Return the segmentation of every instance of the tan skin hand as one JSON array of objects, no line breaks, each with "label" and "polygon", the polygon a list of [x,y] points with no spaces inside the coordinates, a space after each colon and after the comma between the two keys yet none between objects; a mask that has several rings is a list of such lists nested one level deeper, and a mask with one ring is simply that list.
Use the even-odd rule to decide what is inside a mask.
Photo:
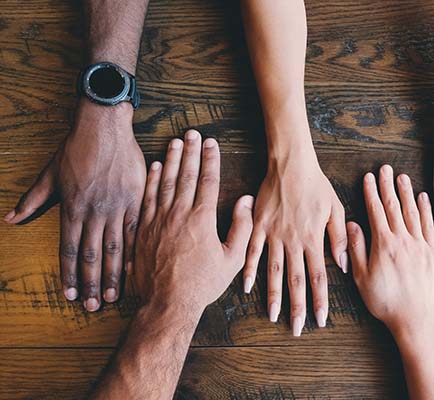
[{"label": "tan skin hand", "polygon": [[101,290],[107,303],[116,301],[119,295],[122,269],[132,269],[134,242],[146,180],[146,164],[142,153],[134,137],[132,126],[132,107],[125,103],[112,108],[105,108],[83,99],[79,106],[74,130],[66,139],[29,191],[21,198],[16,207],[5,219],[8,223],[16,224],[30,217],[54,195],[60,200],[61,233],[59,254],[62,283],[65,295],[68,300],[75,300],[80,294],[87,311],[96,311],[101,305]]},{"label": "tan skin hand", "polygon": [[379,180],[381,199],[378,192],[375,177],[371,172],[366,175],[364,181],[364,193],[372,236],[370,252],[368,257],[363,231],[358,224],[351,222],[347,225],[350,253],[354,277],[363,299],[371,313],[388,327],[396,340],[402,357],[410,398],[419,400],[434,399],[434,350],[432,344],[434,333],[434,232],[433,218],[429,196],[425,193],[420,193],[416,203],[410,179],[407,175],[398,175],[397,182],[399,198],[395,191],[393,172],[391,166],[385,165],[380,169]]},{"label": "tan skin hand", "polygon": [[268,308],[271,322],[277,321],[281,306],[283,282],[283,266],[286,258],[291,309],[291,322],[294,336],[299,336],[304,324],[306,313],[306,284],[304,258],[306,259],[313,296],[314,309],[319,327],[325,326],[328,312],[328,300],[327,277],[324,258],[324,235],[327,227],[331,242],[332,251],[337,263],[346,271],[347,266],[345,221],[344,210],[332,186],[321,170],[314,155],[310,158],[304,157],[299,160],[293,159],[285,164],[271,164],[268,173],[261,186],[255,206],[254,221],[254,229],[250,245],[246,267],[244,273],[245,291],[249,293],[254,280],[265,241],[268,243]]},{"label": "tan skin hand", "polygon": [[216,211],[219,189],[220,163],[220,155],[217,142],[213,139],[207,139],[201,147],[201,135],[196,131],[191,130],[186,133],[185,142],[175,139],[170,143],[164,168],[157,162],[153,163],[149,173],[143,207],[142,217],[137,237],[136,254],[136,266],[141,269],[136,272],[136,283],[146,305],[149,301],[184,303],[189,307],[202,309],[215,300],[224,292],[244,264],[246,251],[252,228],[252,217],[253,197],[247,196],[241,197],[234,208],[233,223],[225,243],[221,243],[217,231]]}]

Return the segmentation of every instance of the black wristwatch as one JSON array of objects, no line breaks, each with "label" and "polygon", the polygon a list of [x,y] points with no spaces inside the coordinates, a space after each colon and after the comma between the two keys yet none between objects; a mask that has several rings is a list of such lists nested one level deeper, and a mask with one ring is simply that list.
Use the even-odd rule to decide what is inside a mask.
[{"label": "black wristwatch", "polygon": [[108,62],[101,62],[89,66],[80,72],[77,83],[77,91],[79,96],[84,95],[92,101],[105,106],[113,106],[121,102],[126,101],[130,102],[135,110],[138,108],[140,100],[139,93],[137,89],[135,77],[116,64]]}]

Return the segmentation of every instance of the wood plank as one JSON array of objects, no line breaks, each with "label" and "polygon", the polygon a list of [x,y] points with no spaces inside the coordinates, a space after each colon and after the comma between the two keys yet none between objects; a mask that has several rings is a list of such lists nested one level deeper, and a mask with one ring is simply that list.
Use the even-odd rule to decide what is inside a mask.
[{"label": "wood plank", "polygon": [[[389,345],[382,348],[340,345],[311,347],[300,343],[287,347],[233,348],[201,348],[191,349],[179,384],[176,399],[180,400],[205,399],[209,400],[298,399],[376,399],[385,398],[402,399],[406,398],[400,362],[396,349]],[[112,353],[112,349],[0,349],[0,398],[11,400],[20,399],[83,399]]]}]

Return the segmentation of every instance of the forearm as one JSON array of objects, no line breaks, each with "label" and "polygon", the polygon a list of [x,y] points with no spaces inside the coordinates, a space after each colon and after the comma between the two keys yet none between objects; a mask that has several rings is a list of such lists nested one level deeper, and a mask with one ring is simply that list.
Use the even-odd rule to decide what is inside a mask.
[{"label": "forearm", "polygon": [[88,45],[88,60],[89,64],[104,61],[109,61],[117,64],[132,74],[135,72],[142,30],[149,0],[125,0],[121,1],[99,0],[86,0],[84,4],[87,19],[88,33],[87,37]]},{"label": "forearm", "polygon": [[395,335],[396,340],[402,357],[408,390],[411,399],[416,400],[430,400],[434,398],[434,350],[432,343],[433,334],[424,335],[416,334],[410,335]]},{"label": "forearm", "polygon": [[304,77],[307,31],[305,9],[303,0],[242,0],[241,3],[247,41],[263,109],[269,152],[270,157],[288,156],[291,149],[298,152],[308,148],[313,149],[309,130],[305,103],[304,88]]},{"label": "forearm", "polygon": [[132,323],[126,339],[115,358],[114,363],[100,382],[92,398],[97,399],[117,399],[121,398],[159,400],[172,399],[190,343],[200,317],[202,310],[177,304],[168,306],[154,306],[144,307],[138,314]]}]

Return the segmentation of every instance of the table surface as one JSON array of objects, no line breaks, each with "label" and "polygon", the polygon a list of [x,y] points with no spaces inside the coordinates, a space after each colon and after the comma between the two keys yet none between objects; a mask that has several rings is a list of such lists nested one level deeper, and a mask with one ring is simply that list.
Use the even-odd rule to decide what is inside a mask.
[{"label": "table surface", "polygon": [[[309,35],[306,74],[306,98],[312,134],[322,168],[333,184],[346,208],[348,218],[354,218],[366,226],[365,208],[361,198],[361,179],[366,170],[376,171],[381,164],[388,161],[397,171],[410,173],[417,190],[431,190],[432,170],[430,155],[432,148],[434,61],[434,3],[425,1],[374,0],[307,0]],[[207,309],[196,332],[178,388],[176,399],[396,399],[407,398],[398,350],[386,329],[366,312],[350,274],[344,276],[333,263],[327,247],[326,258],[329,281],[330,314],[326,330],[316,328],[311,307],[301,339],[290,336],[287,295],[278,324],[269,323],[266,313],[266,276],[263,256],[259,276],[251,295],[243,295],[241,278],[237,278],[221,299]],[[219,219],[224,234],[235,198],[245,193],[255,194],[266,167],[262,116],[242,31],[238,0],[153,0],[150,5],[137,68],[138,84],[142,94],[141,107],[135,115],[134,130],[148,161],[163,159],[166,143],[192,126],[219,140],[223,156]],[[121,300],[92,315],[83,311],[81,304],[65,302],[61,289],[57,257],[59,229],[58,206],[26,226],[9,227],[0,223],[0,399],[81,399],[96,380],[136,308],[135,294],[127,287]],[[84,56],[80,3],[55,0],[3,0],[0,10],[0,212],[5,214],[36,176],[71,128],[75,102],[74,81]]]}]

